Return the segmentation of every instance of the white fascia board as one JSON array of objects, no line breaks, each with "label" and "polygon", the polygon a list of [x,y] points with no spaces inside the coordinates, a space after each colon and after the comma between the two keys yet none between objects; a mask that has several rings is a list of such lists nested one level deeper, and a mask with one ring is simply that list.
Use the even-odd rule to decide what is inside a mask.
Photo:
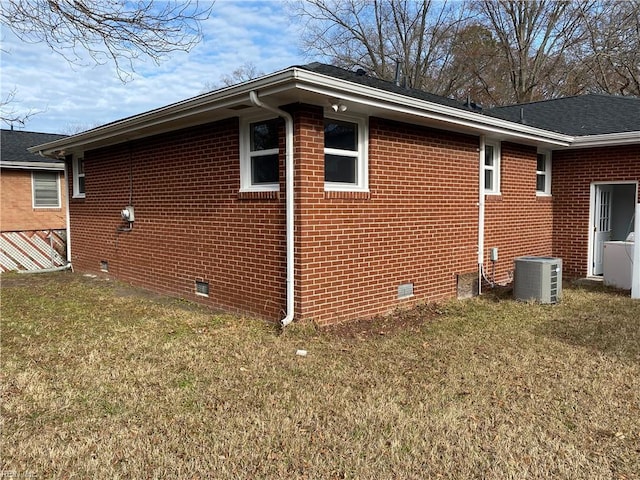
[{"label": "white fascia board", "polygon": [[24,162],[4,161],[0,161],[0,168],[16,169],[29,170],[52,171],[64,171],[64,163],[42,162]]},{"label": "white fascia board", "polygon": [[625,132],[606,134],[582,136],[575,137],[574,141],[571,146],[571,148],[590,148],[622,145],[635,144],[640,144],[640,131],[635,131],[633,132]]},{"label": "white fascia board", "polygon": [[397,112],[445,122],[460,126],[475,128],[485,133],[506,134],[524,139],[547,142],[561,146],[569,146],[575,137],[520,124],[481,114],[431,102],[346,81],[304,70],[298,70],[298,87],[312,92],[329,96],[337,97],[341,100],[357,102]]}]

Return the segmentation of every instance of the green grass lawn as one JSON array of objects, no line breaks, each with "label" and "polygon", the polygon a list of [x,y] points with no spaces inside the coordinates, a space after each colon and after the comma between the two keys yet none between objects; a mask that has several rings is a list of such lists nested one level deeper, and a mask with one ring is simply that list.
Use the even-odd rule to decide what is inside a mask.
[{"label": "green grass lawn", "polygon": [[[281,334],[274,325],[255,320],[219,314],[182,301],[153,296],[107,280],[85,278],[73,273],[2,277],[2,371],[2,471],[37,478],[198,478],[519,479],[640,479],[640,302],[604,289],[565,288],[563,303],[553,306],[515,302],[505,295],[488,295],[468,301],[452,301],[345,328],[318,330],[311,325],[294,323]],[[309,351],[306,357],[295,355],[298,348]],[[404,328],[393,328],[395,317]]]}]

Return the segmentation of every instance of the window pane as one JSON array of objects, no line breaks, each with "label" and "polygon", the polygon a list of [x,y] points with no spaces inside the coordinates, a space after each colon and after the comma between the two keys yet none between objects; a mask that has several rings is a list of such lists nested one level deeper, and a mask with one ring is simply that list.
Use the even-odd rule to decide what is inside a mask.
[{"label": "window pane", "polygon": [[251,138],[250,151],[256,151],[265,150],[278,148],[278,119],[264,121],[250,124],[250,132]]},{"label": "window pane", "polygon": [[253,156],[251,162],[251,172],[252,184],[277,183],[279,180],[279,154],[274,154],[270,155]]},{"label": "window pane", "polygon": [[326,119],[325,122],[324,132],[325,136],[325,148],[330,148],[344,150],[357,151],[357,137],[358,133],[357,128],[357,124],[348,122],[330,119]]},{"label": "window pane", "polygon": [[38,207],[59,207],[59,192],[57,180],[58,174],[56,173],[44,172],[34,173],[33,175],[34,195],[34,205]]},{"label": "window pane", "polygon": [[537,181],[536,190],[540,192],[544,192],[546,188],[546,175],[542,175],[540,174],[538,175],[537,176]]},{"label": "window pane", "polygon": [[485,145],[485,165],[488,166],[493,166],[494,164],[494,147],[490,145]]},{"label": "window pane", "polygon": [[350,183],[355,184],[356,182],[356,165],[357,161],[355,157],[351,157],[325,154],[325,181],[330,182]]},{"label": "window pane", "polygon": [[490,170],[485,170],[485,190],[487,190],[492,191],[494,188],[492,171]]},{"label": "window pane", "polygon": [[537,157],[537,171],[543,172],[546,171],[546,159],[544,154],[538,154]]},{"label": "window pane", "polygon": [[84,174],[84,161],[82,158],[77,160],[79,161],[77,162],[78,166],[78,171],[77,173],[81,175]]},{"label": "window pane", "polygon": [[85,178],[83,175],[82,177],[78,177],[78,193],[84,194],[85,192]]}]

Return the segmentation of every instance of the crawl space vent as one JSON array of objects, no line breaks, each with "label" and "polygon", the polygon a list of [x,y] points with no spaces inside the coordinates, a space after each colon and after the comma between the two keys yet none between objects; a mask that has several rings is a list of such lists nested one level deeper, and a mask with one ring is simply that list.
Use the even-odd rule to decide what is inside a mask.
[{"label": "crawl space vent", "polygon": [[398,299],[406,298],[409,297],[413,296],[414,292],[414,287],[413,283],[407,283],[399,285],[398,290]]},{"label": "crawl space vent", "polygon": [[205,296],[209,297],[209,283],[207,282],[201,281],[197,281],[195,282],[196,290],[196,295]]}]

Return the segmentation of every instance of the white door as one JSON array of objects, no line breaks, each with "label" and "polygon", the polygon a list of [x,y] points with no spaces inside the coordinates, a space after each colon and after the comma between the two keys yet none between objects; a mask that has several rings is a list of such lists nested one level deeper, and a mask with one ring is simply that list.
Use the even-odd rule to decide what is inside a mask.
[{"label": "white door", "polygon": [[594,220],[593,233],[594,231],[593,272],[594,275],[602,275],[603,271],[603,260],[604,242],[611,240],[612,187],[608,185],[596,185],[595,199]]}]

